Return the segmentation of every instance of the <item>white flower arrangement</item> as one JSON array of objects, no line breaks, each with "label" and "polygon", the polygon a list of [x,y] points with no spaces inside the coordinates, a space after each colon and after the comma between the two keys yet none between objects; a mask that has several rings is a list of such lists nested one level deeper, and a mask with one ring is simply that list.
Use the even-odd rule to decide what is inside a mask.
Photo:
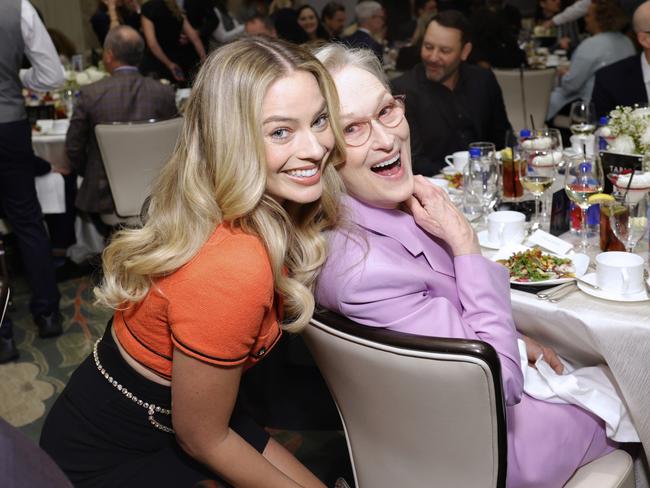
[{"label": "white flower arrangement", "polygon": [[80,72],[68,70],[66,72],[66,86],[70,89],[76,89],[79,87],[93,83],[110,75],[106,72],[94,66],[90,66],[90,67]]},{"label": "white flower arrangement", "polygon": [[606,128],[609,133],[607,137],[609,144],[609,151],[624,154],[638,154],[643,155],[650,154],[650,107],[640,107],[618,106],[609,113],[609,119]]}]

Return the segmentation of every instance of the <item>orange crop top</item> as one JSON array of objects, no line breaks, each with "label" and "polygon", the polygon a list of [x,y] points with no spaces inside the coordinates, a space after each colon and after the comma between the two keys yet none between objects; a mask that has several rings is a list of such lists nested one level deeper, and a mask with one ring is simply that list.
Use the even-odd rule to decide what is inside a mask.
[{"label": "orange crop top", "polygon": [[192,260],[171,274],[156,280],[143,300],[123,311],[115,311],[113,325],[119,342],[134,359],[165,378],[171,378],[173,346],[186,354],[204,362],[224,366],[243,365],[246,369],[262,358],[276,343],[281,335],[278,315],[281,305],[274,292],[272,271],[266,250],[260,239],[221,223]]}]

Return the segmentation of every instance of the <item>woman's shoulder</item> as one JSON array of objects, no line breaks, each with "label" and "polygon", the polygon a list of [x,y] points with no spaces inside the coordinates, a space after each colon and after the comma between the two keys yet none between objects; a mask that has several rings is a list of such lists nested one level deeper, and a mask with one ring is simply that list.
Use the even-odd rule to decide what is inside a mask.
[{"label": "woman's shoulder", "polygon": [[177,283],[188,280],[198,285],[202,282],[207,284],[215,279],[245,285],[251,292],[255,290],[272,289],[273,285],[273,276],[270,261],[264,245],[259,237],[246,233],[240,229],[232,228],[228,223],[221,223],[214,231],[192,259],[166,279],[167,284]]}]

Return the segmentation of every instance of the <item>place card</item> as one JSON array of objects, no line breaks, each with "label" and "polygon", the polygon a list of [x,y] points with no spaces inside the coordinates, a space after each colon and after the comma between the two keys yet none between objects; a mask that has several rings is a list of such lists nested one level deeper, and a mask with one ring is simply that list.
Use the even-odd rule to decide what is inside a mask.
[{"label": "place card", "polygon": [[559,255],[566,255],[573,246],[572,244],[548,233],[538,228],[528,239],[528,244],[536,245]]}]

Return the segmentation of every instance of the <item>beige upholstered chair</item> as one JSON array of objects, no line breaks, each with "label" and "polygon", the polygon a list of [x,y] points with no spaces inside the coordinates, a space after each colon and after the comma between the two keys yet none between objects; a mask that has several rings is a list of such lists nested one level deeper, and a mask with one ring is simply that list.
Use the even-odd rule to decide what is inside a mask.
[{"label": "beige upholstered chair", "polygon": [[[332,393],[343,423],[357,488],[486,487],[505,487],[507,451],[506,425],[498,357],[492,347],[481,341],[424,337],[363,326],[331,312],[317,312],[302,334]],[[631,456],[618,450],[579,469],[565,487],[570,488],[634,488],[634,481]]]},{"label": "beige upholstered chair", "polygon": [[179,135],[183,119],[180,117],[164,121],[136,123],[99,124],[94,128],[115,206],[115,215],[102,215],[102,220],[109,225],[115,225],[119,223],[138,224],[143,203],[150,192],[151,184],[171,155]]},{"label": "beige upholstered chair", "polygon": [[550,95],[555,81],[555,69],[533,70],[506,70],[494,69],[493,71],[502,91],[509,121],[515,131],[531,127],[530,116],[534,119],[536,127],[543,127],[546,119]]},{"label": "beige upholstered chair", "polygon": [[340,413],[347,440],[357,488],[459,487],[490,488],[505,486],[506,464],[506,426],[498,358],[493,348],[485,343],[477,341],[423,337],[362,326],[330,312],[316,313],[303,335],[330,389]]}]

